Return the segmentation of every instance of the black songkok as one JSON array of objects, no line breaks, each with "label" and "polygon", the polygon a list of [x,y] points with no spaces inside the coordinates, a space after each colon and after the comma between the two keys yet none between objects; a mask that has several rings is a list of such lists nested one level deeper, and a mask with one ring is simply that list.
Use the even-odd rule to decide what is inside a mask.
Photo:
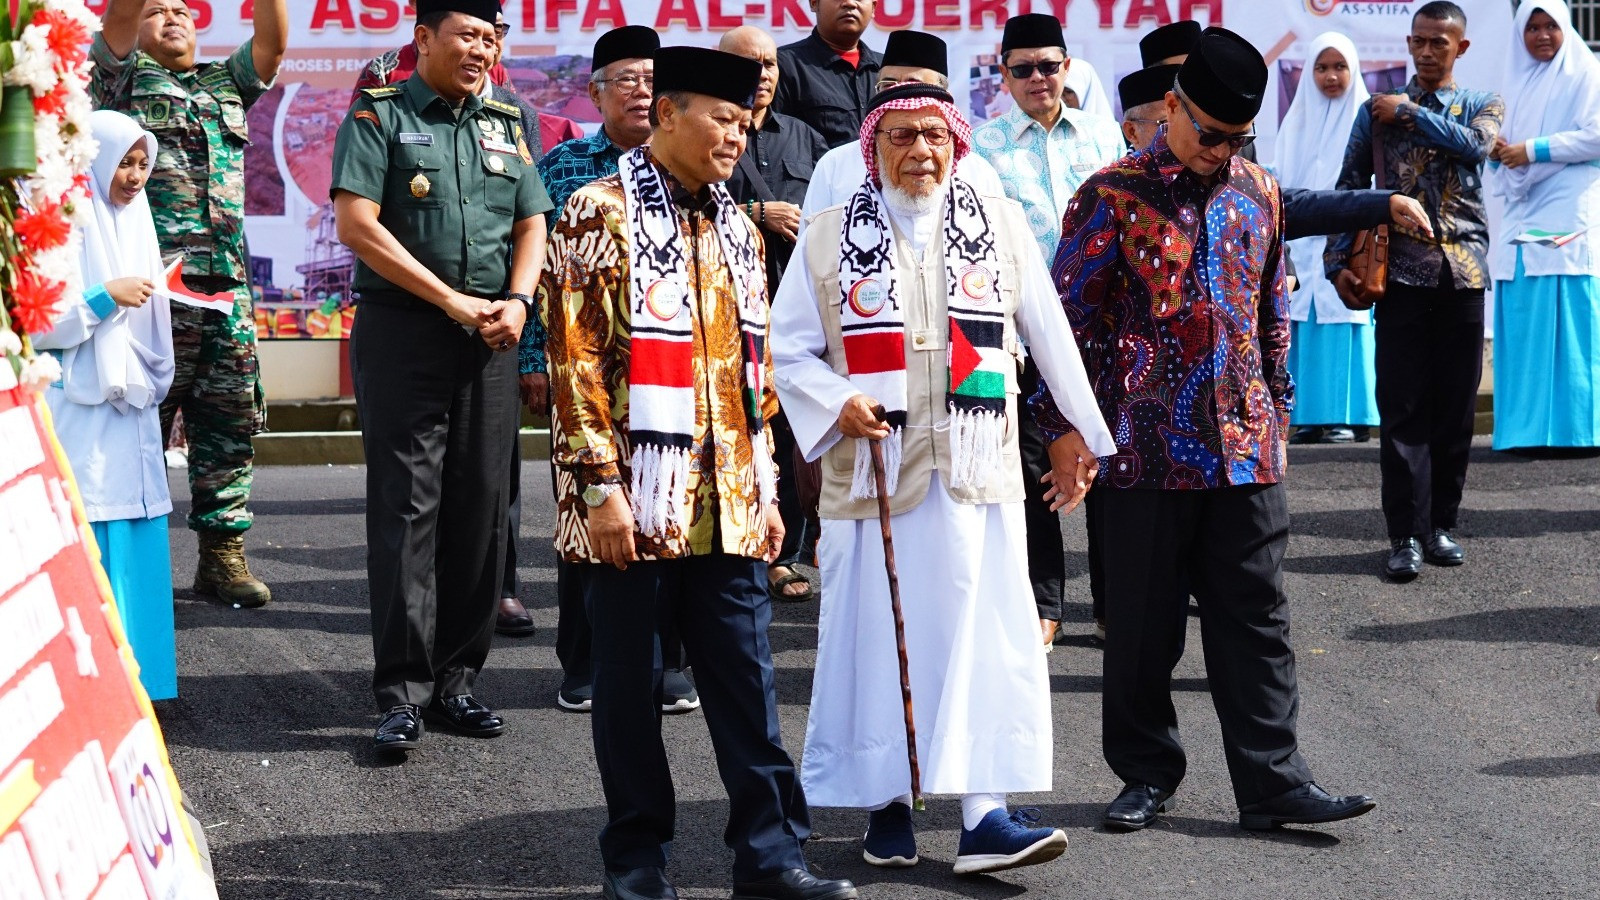
[{"label": "black songkok", "polygon": [[1055,47],[1066,48],[1060,21],[1050,14],[1030,14],[1011,16],[1005,23],[1001,47],[1001,57],[1012,50]]},{"label": "black songkok", "polygon": [[1123,111],[1149,103],[1162,100],[1167,92],[1172,89],[1175,77],[1181,66],[1176,64],[1166,64],[1137,70],[1124,77],[1117,85]]},{"label": "black songkok", "polygon": [[591,66],[593,71],[597,72],[607,65],[620,60],[653,58],[660,47],[659,35],[655,30],[641,25],[629,25],[614,29],[603,34],[595,41]]},{"label": "black songkok", "polygon": [[882,90],[872,97],[865,111],[867,115],[889,102],[902,99],[928,99],[953,104],[955,100],[949,91],[936,85],[931,85],[914,82],[904,82]]},{"label": "black songkok", "polygon": [[1169,57],[1186,55],[1192,52],[1202,33],[1201,25],[1196,20],[1181,20],[1158,28],[1143,37],[1139,43],[1142,65],[1147,68],[1152,66]]},{"label": "black songkok", "polygon": [[1178,73],[1177,82],[1183,93],[1196,107],[1220,122],[1230,125],[1242,125],[1252,122],[1261,109],[1268,80],[1268,67],[1260,53],[1247,40],[1230,31],[1214,26],[1206,29]]},{"label": "black songkok", "polygon": [[416,0],[415,5],[417,18],[420,19],[431,14],[456,12],[472,16],[492,25],[501,11],[501,3],[497,0]]},{"label": "black songkok", "polygon": [[709,48],[682,46],[662,47],[654,55],[654,97],[675,91],[705,95],[736,104],[746,109],[752,109],[762,69],[761,63],[755,60]]},{"label": "black songkok", "polygon": [[882,56],[882,66],[899,66],[930,69],[948,76],[948,53],[946,43],[935,35],[913,30],[900,30],[889,33]]}]

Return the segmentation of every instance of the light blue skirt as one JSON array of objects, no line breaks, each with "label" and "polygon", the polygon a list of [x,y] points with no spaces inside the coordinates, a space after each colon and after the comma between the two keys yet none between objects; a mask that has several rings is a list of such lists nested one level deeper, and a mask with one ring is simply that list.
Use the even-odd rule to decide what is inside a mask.
[{"label": "light blue skirt", "polygon": [[1371,324],[1317,323],[1314,303],[1307,322],[1293,321],[1288,367],[1295,381],[1295,404],[1291,419],[1293,425],[1319,426],[1334,425],[1375,426],[1380,423],[1375,395],[1375,327]]},{"label": "light blue skirt", "polygon": [[1496,282],[1494,309],[1494,449],[1600,446],[1600,410],[1595,387],[1600,376],[1600,278],[1567,275],[1525,276],[1519,247],[1514,280]]},{"label": "light blue skirt", "polygon": [[166,515],[155,518],[95,521],[91,525],[126,634],[140,668],[140,680],[152,701],[177,697],[174,602]]}]

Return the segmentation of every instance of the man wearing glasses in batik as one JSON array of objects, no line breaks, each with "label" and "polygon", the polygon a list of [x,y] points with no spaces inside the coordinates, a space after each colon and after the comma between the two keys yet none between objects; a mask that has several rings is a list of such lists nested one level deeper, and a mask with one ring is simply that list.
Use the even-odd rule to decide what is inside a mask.
[{"label": "man wearing glasses in batik", "polygon": [[[1105,583],[1107,634],[1104,654],[1103,753],[1124,787],[1103,816],[1106,828],[1129,831],[1146,827],[1168,806],[1187,769],[1171,695],[1171,674],[1183,651],[1190,596],[1198,599],[1207,672],[1242,827],[1252,829],[1333,821],[1369,812],[1376,804],[1367,796],[1332,797],[1318,787],[1297,748],[1298,692],[1281,566],[1288,540],[1288,514],[1283,486],[1293,386],[1286,365],[1290,333],[1279,185],[1266,171],[1236,154],[1252,141],[1269,73],[1259,52],[1232,32],[1212,27],[1190,53],[1164,101],[1168,123],[1150,146],[1089,177],[1068,209],[1052,273],[1117,452],[1102,460],[1094,488],[1101,576]],[[1048,383],[1033,400],[1047,438],[1072,430],[1056,412]]]}]

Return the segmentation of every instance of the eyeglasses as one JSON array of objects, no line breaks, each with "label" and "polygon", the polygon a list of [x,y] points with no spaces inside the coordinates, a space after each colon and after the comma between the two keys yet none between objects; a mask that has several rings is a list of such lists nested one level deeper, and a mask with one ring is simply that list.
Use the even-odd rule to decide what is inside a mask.
[{"label": "eyeglasses", "polygon": [[913,145],[919,136],[923,138],[930,147],[944,146],[950,142],[952,133],[948,127],[936,127],[921,129],[906,127],[899,127],[887,129],[878,129],[875,134],[886,135],[892,145],[904,147]]},{"label": "eyeglasses", "polygon": [[1165,118],[1156,118],[1130,116],[1125,117],[1127,121],[1138,122],[1160,126],[1167,124],[1168,120]]},{"label": "eyeglasses", "polygon": [[497,39],[503,39],[508,35],[510,28],[509,24],[502,23],[494,25],[494,31]]},{"label": "eyeglasses", "polygon": [[625,94],[630,94],[637,90],[642,84],[647,90],[653,90],[653,75],[624,74],[610,79],[596,79],[594,83],[603,85],[609,83],[617,90]]},{"label": "eyeglasses", "polygon": [[1062,68],[1067,60],[1051,60],[1034,63],[1020,64],[1006,67],[1012,77],[1020,80],[1031,78],[1035,70],[1045,77],[1053,76]]},{"label": "eyeglasses", "polygon": [[1210,130],[1202,128],[1182,94],[1175,93],[1197,136],[1202,147],[1216,147],[1226,144],[1235,151],[1251,144],[1257,136],[1253,129],[1247,133],[1237,134]]}]

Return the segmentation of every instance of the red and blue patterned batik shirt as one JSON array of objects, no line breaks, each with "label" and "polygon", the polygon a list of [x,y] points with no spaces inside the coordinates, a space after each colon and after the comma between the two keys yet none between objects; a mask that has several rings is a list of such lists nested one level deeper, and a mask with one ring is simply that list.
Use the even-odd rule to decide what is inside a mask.
[{"label": "red and blue patterned batik shirt", "polygon": [[[1293,384],[1286,366],[1290,335],[1280,192],[1276,180],[1262,168],[1235,155],[1215,176],[1200,176],[1182,165],[1170,150],[1163,131],[1150,148],[1129,155],[1086,179],[1067,209],[1052,272],[1102,412],[1120,451],[1101,461],[1098,487],[1180,490],[1274,483],[1282,477]],[[1053,435],[1072,430],[1055,408],[1045,384],[1031,402],[1042,429]]]}]

